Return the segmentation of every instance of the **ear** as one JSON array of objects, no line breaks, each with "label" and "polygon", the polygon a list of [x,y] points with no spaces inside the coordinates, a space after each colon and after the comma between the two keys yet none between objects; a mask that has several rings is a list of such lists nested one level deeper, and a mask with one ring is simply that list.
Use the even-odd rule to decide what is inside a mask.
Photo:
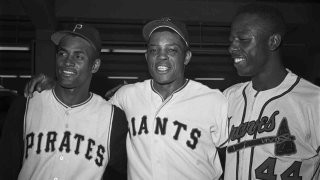
[{"label": "ear", "polygon": [[99,70],[101,62],[100,58],[96,59],[95,59],[92,65],[92,68],[91,72],[94,73],[95,73]]},{"label": "ear", "polygon": [[189,50],[187,50],[184,62],[184,65],[187,65],[190,61],[192,56],[192,52]]},{"label": "ear", "polygon": [[274,51],[275,50],[280,46],[281,42],[282,38],[281,40],[281,35],[279,34],[273,34],[273,35],[269,37],[269,45],[268,43],[270,50]]},{"label": "ear", "polygon": [[146,51],[145,54],[145,58],[147,61],[147,56],[148,56]]}]

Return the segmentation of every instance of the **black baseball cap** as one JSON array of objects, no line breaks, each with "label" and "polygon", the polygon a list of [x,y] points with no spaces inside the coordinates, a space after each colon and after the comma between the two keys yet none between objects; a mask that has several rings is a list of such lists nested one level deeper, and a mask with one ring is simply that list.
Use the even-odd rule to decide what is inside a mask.
[{"label": "black baseball cap", "polygon": [[87,24],[76,24],[73,29],[74,30],[68,30],[58,31],[54,33],[51,35],[51,39],[54,43],[54,44],[58,45],[63,38],[68,35],[73,35],[78,36],[88,41],[94,48],[97,52],[99,55],[101,51],[101,40],[99,31],[95,28]]},{"label": "black baseball cap", "polygon": [[157,20],[154,20],[146,24],[143,29],[143,36],[146,41],[148,41],[151,35],[156,29],[164,27],[167,28],[171,29],[177,33],[185,42],[188,48],[190,44],[188,32],[186,26],[183,22],[176,20],[173,19],[169,17],[165,17]]}]

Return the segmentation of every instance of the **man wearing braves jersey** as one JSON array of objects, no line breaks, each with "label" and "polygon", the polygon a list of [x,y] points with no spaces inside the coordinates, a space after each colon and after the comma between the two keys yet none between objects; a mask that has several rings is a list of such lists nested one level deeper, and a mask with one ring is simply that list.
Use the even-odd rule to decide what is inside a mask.
[{"label": "man wearing braves jersey", "polygon": [[[184,73],[185,67],[191,59],[192,54],[189,47],[190,43],[186,27],[184,23],[168,18],[151,21],[143,27],[143,35],[148,45],[145,55],[152,78],[139,83],[125,85],[118,90],[110,100],[110,102],[121,108],[125,113],[128,121],[129,129],[127,140],[128,170],[128,179],[133,180],[212,180],[217,179],[222,175],[222,170],[216,147],[217,147],[227,140],[227,102],[222,93],[218,90],[209,88],[197,82],[185,78]],[[32,92],[37,82],[42,81],[44,77],[39,76],[26,86],[26,92]]]},{"label": "man wearing braves jersey", "polygon": [[281,61],[280,50],[286,30],[284,21],[279,11],[270,6],[254,4],[241,8],[235,17],[231,27],[229,52],[234,60],[234,65],[239,75],[251,77],[251,81],[234,85],[224,91],[229,103],[228,115],[229,123],[229,140],[226,155],[225,180],[249,180],[253,179],[272,180],[319,180],[320,146],[320,88],[294,74],[284,67]]},{"label": "man wearing braves jersey", "polygon": [[18,99],[9,112],[1,141],[0,165],[0,179],[31,179],[35,180],[54,179],[98,180],[102,179],[107,164],[116,166],[122,163],[124,171],[126,171],[126,152],[125,141],[127,133],[127,122],[124,112],[108,102],[101,97],[89,91],[92,75],[97,72],[100,66],[100,58],[101,42],[99,33],[96,29],[85,24],[77,24],[72,31],[58,31],[51,36],[52,41],[58,46],[56,56],[56,70],[57,84],[53,89],[40,92],[35,92],[32,98],[24,99]]}]

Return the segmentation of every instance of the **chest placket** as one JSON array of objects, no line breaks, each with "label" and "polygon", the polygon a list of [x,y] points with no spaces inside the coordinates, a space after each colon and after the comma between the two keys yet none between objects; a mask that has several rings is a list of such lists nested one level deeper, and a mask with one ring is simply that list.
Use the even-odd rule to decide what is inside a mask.
[{"label": "chest placket", "polygon": [[65,111],[65,120],[64,125],[65,129],[69,129],[70,120],[71,116],[71,107],[67,107]]},{"label": "chest placket", "polygon": [[[259,114],[260,111],[258,113],[257,110],[261,110],[260,109],[258,105],[260,102],[261,96],[259,92],[256,92],[252,98],[251,96],[248,102],[248,108],[246,111],[246,116],[243,123],[248,123],[248,125],[246,128],[246,132],[244,136],[241,141],[248,141],[252,140],[254,135],[250,133],[249,135],[248,131],[250,122],[253,121],[258,122]],[[240,151],[240,168],[242,168],[249,167],[250,161],[251,148],[249,147]],[[240,176],[244,175],[246,178],[246,174],[241,174],[242,171],[243,173],[243,170],[240,170],[240,175],[239,173]],[[256,123],[255,127],[257,125]]]},{"label": "chest placket", "polygon": [[[151,155],[153,167],[153,179],[156,180],[161,180],[165,177],[167,177],[166,170],[164,170],[166,167],[166,155],[165,146],[166,146],[161,139],[164,138],[165,134],[163,136],[162,132],[158,131],[156,135],[157,121],[161,121],[161,122],[164,127],[164,121],[163,119],[159,119],[157,120],[158,115],[160,114],[163,109],[168,103],[172,98],[173,95],[172,95],[162,102],[162,103],[157,109],[154,115],[153,119],[152,130],[153,132],[151,133],[153,137],[151,139],[151,143],[152,147]],[[162,118],[164,117],[160,117],[158,118]]]}]

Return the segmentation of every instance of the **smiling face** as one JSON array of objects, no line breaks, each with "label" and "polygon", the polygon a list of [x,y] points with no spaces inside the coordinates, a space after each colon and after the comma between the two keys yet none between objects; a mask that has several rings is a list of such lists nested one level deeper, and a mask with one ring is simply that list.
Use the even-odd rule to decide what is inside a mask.
[{"label": "smiling face", "polygon": [[269,36],[266,24],[263,24],[263,20],[257,16],[252,14],[239,14],[232,23],[230,37],[229,36],[230,43],[229,51],[234,61],[234,65],[237,71],[240,76],[248,76],[252,77],[256,76],[260,73],[266,71],[269,55],[269,48],[268,44]]},{"label": "smiling face", "polygon": [[100,62],[99,58],[94,60],[95,52],[93,48],[90,43],[82,38],[70,35],[63,38],[60,42],[58,47],[58,51],[56,55],[56,69],[57,81],[60,86],[67,89],[88,89],[91,81],[92,73],[96,73],[99,68]]},{"label": "smiling face", "polygon": [[150,37],[146,54],[145,54],[148,65],[149,71],[154,81],[158,85],[171,85],[174,87],[179,88],[183,84],[185,80],[184,73],[185,66],[189,63],[191,57],[191,53],[186,47],[185,43],[180,36],[176,33],[168,30],[168,31],[154,31]]}]

